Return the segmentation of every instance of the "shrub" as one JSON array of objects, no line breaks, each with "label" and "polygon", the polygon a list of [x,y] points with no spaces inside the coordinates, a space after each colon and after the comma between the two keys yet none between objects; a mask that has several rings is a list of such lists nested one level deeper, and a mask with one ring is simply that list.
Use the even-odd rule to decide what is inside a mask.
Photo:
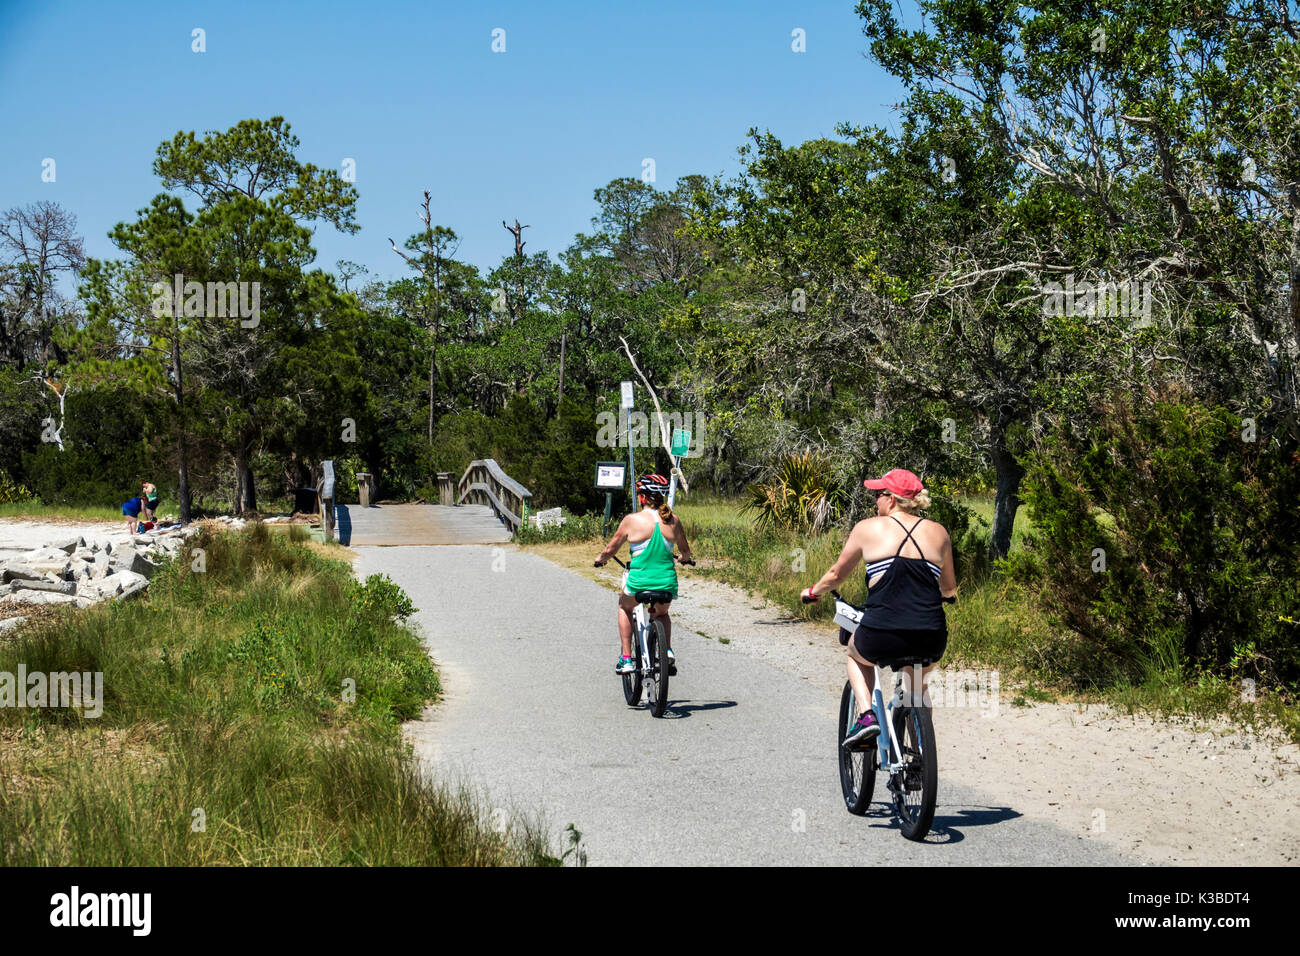
[{"label": "shrub", "polygon": [[[514,539],[522,544],[592,540],[602,538],[603,514],[593,514],[577,515],[564,513],[565,523],[561,525],[551,524],[539,529],[530,522],[520,527]],[[611,535],[619,520],[617,516],[611,516]]]},{"label": "shrub", "polygon": [[1293,439],[1261,434],[1256,442],[1243,441],[1241,419],[1226,408],[1204,406],[1182,395],[1136,399],[1121,395],[1112,402],[1089,437],[1058,432],[1031,460],[1024,491],[1038,530],[1030,542],[1035,558],[1017,565],[1017,574],[1041,574],[1043,599],[1059,621],[1085,637],[1109,663],[1131,678],[1146,679],[1152,667],[1175,671],[1188,667],[1288,684],[1300,677],[1300,628],[1288,622],[1300,605],[1300,525],[1295,505],[1300,493],[1300,462]]},{"label": "shrub", "polygon": [[816,533],[828,529],[839,520],[848,498],[842,484],[836,480],[832,464],[824,455],[810,451],[799,454],[790,454],[779,460],[771,477],[748,487],[748,500],[741,510],[755,515],[755,529]]},{"label": "shrub", "polygon": [[377,614],[404,620],[414,613],[414,605],[402,589],[385,574],[372,574],[361,584],[354,584],[353,602],[368,614]]},{"label": "shrub", "polygon": [[32,500],[33,496],[28,488],[12,479],[7,472],[0,470],[0,504],[14,503]]}]

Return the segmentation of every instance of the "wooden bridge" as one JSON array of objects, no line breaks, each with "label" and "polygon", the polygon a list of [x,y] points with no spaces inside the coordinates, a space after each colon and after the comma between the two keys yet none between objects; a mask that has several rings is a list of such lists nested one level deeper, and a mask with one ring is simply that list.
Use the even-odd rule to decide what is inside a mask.
[{"label": "wooden bridge", "polygon": [[453,482],[453,474],[438,474],[440,504],[402,504],[362,506],[356,505],[337,505],[337,533],[340,544],[361,546],[481,544],[507,542],[526,519],[531,492],[506,474],[493,459],[472,461],[458,484]]}]

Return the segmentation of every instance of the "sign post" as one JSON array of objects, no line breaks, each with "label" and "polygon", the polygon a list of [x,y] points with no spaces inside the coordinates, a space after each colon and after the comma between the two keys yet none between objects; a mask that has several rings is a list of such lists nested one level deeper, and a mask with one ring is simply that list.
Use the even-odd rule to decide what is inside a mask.
[{"label": "sign post", "polygon": [[626,480],[626,465],[622,462],[598,462],[594,487],[598,490],[604,490],[606,498],[604,516],[602,526],[602,535],[608,535],[608,528],[610,523],[612,507],[612,494],[614,489],[622,489]]},{"label": "sign post", "polygon": [[630,501],[635,502],[635,477],[634,456],[630,434],[630,413],[634,406],[634,382],[624,380],[621,384],[621,408],[624,414],[625,424],[625,433],[628,449],[628,470],[630,483],[629,490]]}]

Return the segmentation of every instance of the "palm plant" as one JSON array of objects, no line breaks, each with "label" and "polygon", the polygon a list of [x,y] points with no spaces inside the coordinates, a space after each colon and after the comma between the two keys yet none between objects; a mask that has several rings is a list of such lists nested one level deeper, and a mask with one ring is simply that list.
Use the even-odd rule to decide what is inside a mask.
[{"label": "palm plant", "polygon": [[781,529],[785,531],[818,533],[827,529],[840,517],[847,501],[845,489],[835,480],[834,467],[826,456],[806,449],[802,454],[788,454],[778,461],[770,477],[747,488],[748,500],[741,510],[755,514],[755,528],[761,530]]}]

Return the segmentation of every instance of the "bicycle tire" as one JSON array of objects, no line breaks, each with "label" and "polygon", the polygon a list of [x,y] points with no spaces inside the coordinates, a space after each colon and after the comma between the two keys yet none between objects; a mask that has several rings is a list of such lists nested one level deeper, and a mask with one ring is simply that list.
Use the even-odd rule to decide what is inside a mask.
[{"label": "bicycle tire", "polygon": [[652,627],[648,638],[651,673],[647,675],[648,683],[647,695],[652,715],[657,718],[662,718],[667,708],[669,679],[669,668],[663,631],[661,623],[657,620],[652,623]]},{"label": "bicycle tire", "polygon": [[[916,841],[923,840],[931,828],[937,801],[937,770],[936,741],[930,707],[899,707],[894,708],[894,732],[906,765],[904,771],[894,775],[893,801],[902,834],[905,838]],[[919,784],[919,789],[908,789],[909,784]]]},{"label": "bicycle tire", "polygon": [[641,700],[643,685],[641,670],[641,662],[637,637],[634,626],[633,641],[632,639],[635,667],[631,673],[625,673],[621,675],[623,688],[626,704],[631,707],[637,706]]},{"label": "bicycle tire", "polygon": [[864,815],[869,806],[874,789],[877,748],[873,745],[851,750],[845,749],[843,744],[850,726],[856,721],[857,713],[851,684],[846,681],[841,701],[837,739],[837,746],[842,794],[849,812],[856,815]]}]

